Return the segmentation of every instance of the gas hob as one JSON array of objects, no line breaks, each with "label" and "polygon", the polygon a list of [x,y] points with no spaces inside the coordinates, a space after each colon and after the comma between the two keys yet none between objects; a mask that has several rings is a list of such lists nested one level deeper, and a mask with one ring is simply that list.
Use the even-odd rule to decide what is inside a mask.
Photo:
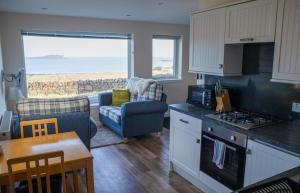
[{"label": "gas hob", "polygon": [[273,116],[260,114],[253,113],[241,111],[233,111],[231,112],[220,113],[210,114],[206,115],[206,116],[216,120],[221,121],[234,126],[239,127],[239,128],[248,130],[251,129],[265,126],[273,124],[280,122],[280,120],[274,118]]}]

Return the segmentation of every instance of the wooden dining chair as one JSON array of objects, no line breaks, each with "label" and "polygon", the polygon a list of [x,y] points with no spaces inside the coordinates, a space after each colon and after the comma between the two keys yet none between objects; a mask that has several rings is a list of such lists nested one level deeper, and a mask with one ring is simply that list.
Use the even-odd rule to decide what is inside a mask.
[{"label": "wooden dining chair", "polygon": [[55,133],[58,134],[58,126],[57,119],[55,118],[52,118],[48,119],[34,120],[26,121],[22,121],[20,122],[20,126],[21,138],[24,138],[25,134],[24,133],[25,128],[26,128],[29,126],[31,126],[32,130],[32,135],[33,137],[45,135],[48,135],[48,126],[49,124],[53,124],[54,125]]},{"label": "wooden dining chair", "polygon": [[[7,161],[9,176],[10,193],[15,193],[15,176],[17,172],[12,169],[20,167],[25,165],[27,178],[28,188],[28,193],[33,193],[34,189],[33,184],[37,182],[37,193],[54,193],[56,192],[51,192],[51,188],[49,159],[59,159],[60,157],[60,162],[54,162],[58,168],[55,172],[55,175],[61,175],[61,179],[63,191],[63,193],[67,193],[65,174],[64,161],[64,151],[55,151],[57,152],[52,152],[23,157],[8,159]],[[46,182],[46,192],[43,188],[42,184],[42,180]],[[33,182],[33,180],[37,180],[34,183]]]}]

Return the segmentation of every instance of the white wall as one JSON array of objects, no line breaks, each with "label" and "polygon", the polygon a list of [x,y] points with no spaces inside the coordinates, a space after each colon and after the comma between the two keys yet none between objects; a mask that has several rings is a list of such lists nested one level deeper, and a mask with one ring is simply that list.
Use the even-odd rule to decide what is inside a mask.
[{"label": "white wall", "polygon": [[165,92],[168,96],[168,103],[184,102],[187,95],[187,85],[196,83],[196,76],[188,73],[189,27],[188,25],[162,24],[158,23],[137,22],[99,19],[73,17],[53,16],[26,14],[18,14],[14,13],[0,12],[0,33],[2,36],[2,41],[4,68],[6,71],[16,73],[18,69],[24,67],[24,56],[22,44],[21,30],[32,30],[55,31],[82,32],[86,32],[99,33],[103,32],[122,33],[128,33],[133,34],[134,40],[134,75],[147,78],[151,77],[152,53],[152,35],[171,35],[182,36],[182,75],[183,81],[168,83],[164,84],[164,88]]},{"label": "white wall", "polygon": [[[3,116],[3,113],[6,109],[5,95],[5,91],[4,93],[5,89],[4,82],[2,82],[1,77],[0,75],[0,118],[2,114]],[[3,69],[2,57],[1,42],[1,35],[0,38],[0,74]]]}]

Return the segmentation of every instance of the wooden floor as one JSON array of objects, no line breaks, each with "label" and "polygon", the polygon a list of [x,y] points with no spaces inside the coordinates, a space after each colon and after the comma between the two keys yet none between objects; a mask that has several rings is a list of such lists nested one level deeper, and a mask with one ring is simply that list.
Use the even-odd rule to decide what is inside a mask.
[{"label": "wooden floor", "polygon": [[169,174],[168,169],[169,133],[167,130],[163,132],[161,137],[154,136],[142,137],[128,143],[93,149],[92,153],[94,157],[94,169],[95,191],[97,193],[203,193],[181,177],[174,173]]}]

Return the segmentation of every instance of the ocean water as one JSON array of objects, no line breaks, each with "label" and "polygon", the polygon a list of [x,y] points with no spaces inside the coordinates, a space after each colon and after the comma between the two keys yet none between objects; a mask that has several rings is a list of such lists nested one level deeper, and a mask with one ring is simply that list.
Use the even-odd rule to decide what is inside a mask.
[{"label": "ocean water", "polygon": [[[100,58],[25,58],[26,74],[61,74],[70,73],[68,74],[77,73],[86,73],[109,72],[127,72],[128,64],[127,58],[110,57]],[[154,67],[160,66],[163,67],[172,67],[172,60],[167,58],[154,58]]]}]

